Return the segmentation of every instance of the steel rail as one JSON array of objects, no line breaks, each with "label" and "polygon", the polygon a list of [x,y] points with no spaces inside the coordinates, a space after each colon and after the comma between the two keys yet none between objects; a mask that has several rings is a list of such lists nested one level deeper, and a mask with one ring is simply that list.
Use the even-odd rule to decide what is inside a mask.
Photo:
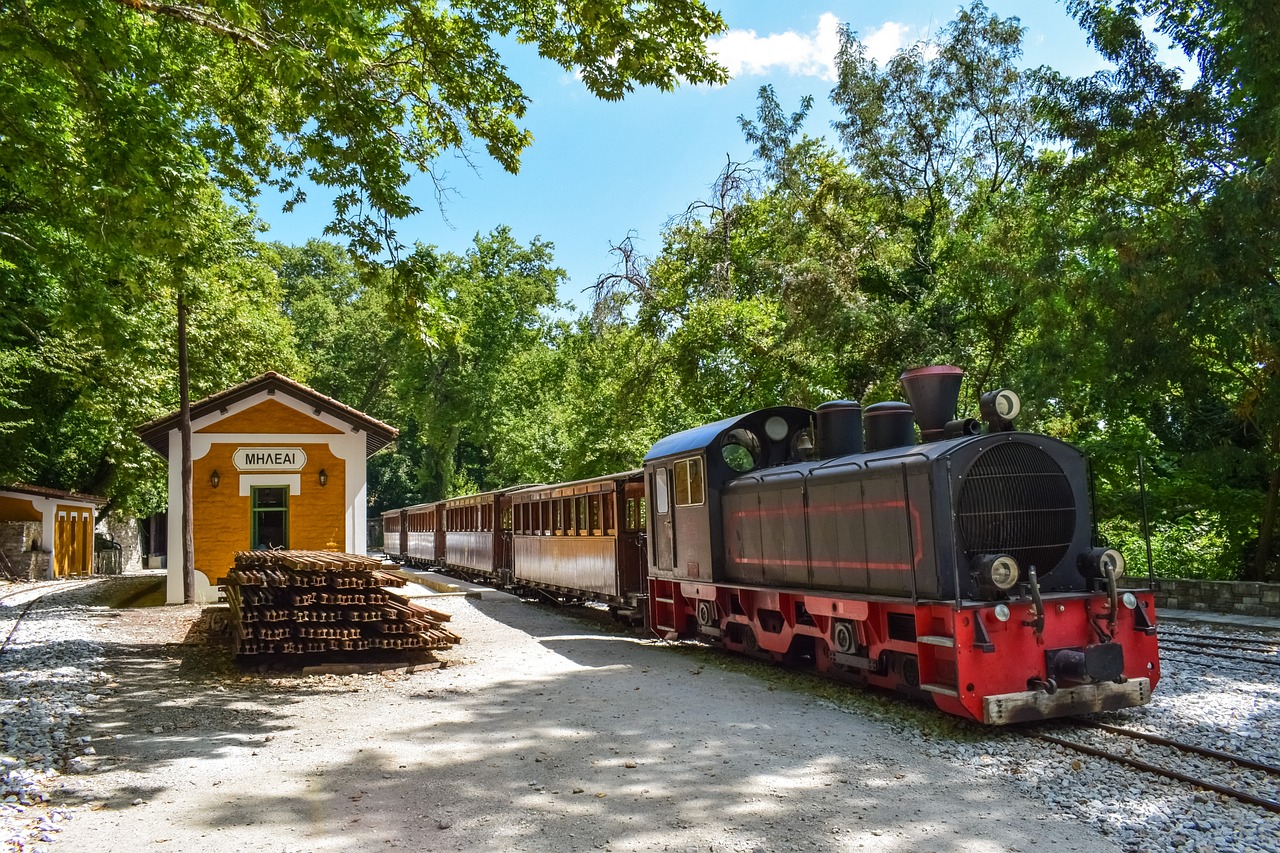
[{"label": "steel rail", "polygon": [[47,594],[58,591],[78,588],[84,586],[87,582],[97,580],[93,578],[79,581],[45,581],[31,587],[15,590],[0,597],[0,604],[6,599],[15,597],[22,593],[39,592],[23,605],[21,611],[15,619],[0,647],[0,654],[4,653],[8,648],[13,637],[22,621],[34,605]]},{"label": "steel rail", "polygon": [[1275,641],[1255,640],[1236,638],[1216,638],[1190,634],[1177,634],[1171,635],[1161,634],[1159,639],[1163,642],[1175,643],[1215,649],[1222,648],[1228,644],[1233,644],[1236,651],[1260,651],[1265,650],[1274,652],[1280,649],[1280,642]]},{"label": "steel rail", "polygon": [[1123,756],[1076,742],[1050,735],[1043,734],[1035,736],[1041,740],[1083,753],[1119,763],[1163,777],[1178,780],[1198,788],[1215,792],[1248,804],[1255,805],[1274,813],[1280,813],[1280,802],[1256,796],[1247,792],[1214,783],[1134,758]]},{"label": "steel rail", "polygon": [[1106,731],[1110,733],[1142,740],[1155,744],[1236,764],[1242,767],[1261,771],[1270,775],[1280,777],[1280,767],[1256,761],[1234,754],[1172,740],[1161,736],[1100,722],[1082,721],[1078,725]]},{"label": "steel rail", "polygon": [[[1275,813],[1280,813],[1280,802],[1255,795],[1245,791],[1212,782],[1145,761],[1049,734],[1037,734],[1037,738],[1079,752],[1119,763],[1163,777],[1173,779],[1250,804],[1255,805]],[[1262,772],[1280,779],[1280,767],[1256,761],[1234,754],[1169,739],[1162,736],[1088,720],[1075,720],[1069,724],[1084,728],[1090,728],[1217,760],[1243,768]]]},{"label": "steel rail", "polygon": [[1181,645],[1176,641],[1166,641],[1161,644],[1161,651],[1176,652],[1210,658],[1215,658],[1224,660],[1241,661],[1256,664],[1276,666],[1280,666],[1280,658],[1273,658],[1253,657],[1246,655],[1227,652],[1218,652],[1208,653],[1197,650],[1198,647]]},{"label": "steel rail", "polygon": [[1160,629],[1158,635],[1161,639],[1218,641],[1262,645],[1274,647],[1280,646],[1280,638],[1272,639],[1261,639],[1224,634],[1209,634],[1196,631],[1178,630],[1170,630],[1165,622]]},{"label": "steel rail", "polygon": [[12,639],[17,629],[28,612],[39,599],[39,595],[26,603],[22,610],[18,615],[6,636],[3,644],[0,644],[0,655],[3,655],[7,650]]}]

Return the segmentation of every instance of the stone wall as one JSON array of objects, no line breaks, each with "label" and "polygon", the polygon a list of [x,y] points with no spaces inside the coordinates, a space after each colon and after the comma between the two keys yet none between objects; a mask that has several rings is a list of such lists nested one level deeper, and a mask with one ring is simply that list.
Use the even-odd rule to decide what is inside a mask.
[{"label": "stone wall", "polygon": [[[1280,585],[1240,581],[1218,581],[1157,578],[1156,583],[1156,609],[1170,609],[1272,617],[1280,617]],[[1123,585],[1132,588],[1148,586],[1145,578],[1126,578]]]},{"label": "stone wall", "polygon": [[123,573],[132,573],[141,571],[143,567],[143,560],[141,536],[138,520],[133,518],[124,518],[109,512],[104,520],[99,522],[96,529],[97,533],[107,535],[122,548]]},{"label": "stone wall", "polygon": [[41,532],[41,524],[37,522],[1,522],[0,527],[0,548],[18,575],[33,579],[43,579],[47,576],[48,566],[48,554],[38,550],[31,551],[32,544],[39,541]]}]

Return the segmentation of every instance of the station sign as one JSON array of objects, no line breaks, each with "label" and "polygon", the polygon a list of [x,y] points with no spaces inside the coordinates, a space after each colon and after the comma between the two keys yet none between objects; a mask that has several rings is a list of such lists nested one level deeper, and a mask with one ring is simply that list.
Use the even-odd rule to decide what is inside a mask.
[{"label": "station sign", "polygon": [[300,471],[305,467],[307,460],[305,452],[299,447],[250,447],[236,449],[233,458],[237,471]]}]

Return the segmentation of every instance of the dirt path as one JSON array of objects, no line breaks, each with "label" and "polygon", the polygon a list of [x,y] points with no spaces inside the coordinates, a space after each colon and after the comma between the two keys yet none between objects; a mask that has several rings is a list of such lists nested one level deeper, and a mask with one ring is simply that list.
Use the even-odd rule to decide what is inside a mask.
[{"label": "dirt path", "polygon": [[725,667],[715,655],[673,651],[568,615],[520,603],[438,598],[431,606],[451,612],[464,642],[445,656],[445,669],[405,675],[242,677],[228,669],[225,652],[201,644],[193,608],[155,608],[97,617],[114,684],[82,728],[96,749],[89,772],[67,777],[55,800],[82,804],[46,849],[57,851],[364,851],[397,848],[438,851],[948,851],[1115,850],[1106,840],[1072,821],[1044,818],[1041,806],[1006,784],[927,755],[925,745],[885,721],[858,718],[804,692]]}]

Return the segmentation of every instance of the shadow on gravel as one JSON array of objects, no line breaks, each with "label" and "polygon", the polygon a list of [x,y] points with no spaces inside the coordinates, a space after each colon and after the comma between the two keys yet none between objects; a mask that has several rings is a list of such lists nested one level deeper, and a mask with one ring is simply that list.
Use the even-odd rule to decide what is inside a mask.
[{"label": "shadow on gravel", "polygon": [[[636,635],[579,619],[553,619],[520,604],[480,603],[474,606],[493,619],[534,638],[557,657],[549,673],[545,664],[524,672],[518,665],[484,686],[451,687],[447,672],[413,682],[370,737],[356,738],[349,723],[336,733],[328,755],[303,770],[312,786],[305,794],[264,791],[213,807],[201,818],[209,827],[266,826],[286,849],[328,845],[340,836],[343,849],[493,850],[530,851],[705,849],[709,838],[715,850],[816,850],[974,851],[975,835],[985,840],[981,849],[1031,850],[1024,803],[1009,803],[960,771],[938,765],[902,764],[899,748],[885,741],[887,728],[867,724],[799,695],[772,689],[745,675],[705,667],[638,642]],[[1063,845],[1057,840],[1038,845],[1052,849],[1098,849]]]},{"label": "shadow on gravel", "polygon": [[[269,845],[281,851],[362,851],[394,848],[435,851],[740,850],[1014,851],[1106,849],[1070,841],[1072,826],[1027,813],[1027,803],[957,767],[923,759],[923,747],[901,747],[890,727],[861,720],[796,691],[776,690],[758,679],[657,650],[630,632],[513,603],[474,602],[476,609],[499,625],[484,646],[462,646],[460,657],[492,656],[496,665],[473,671],[465,661],[431,673],[362,681],[240,678],[225,649],[197,624],[183,644],[113,646],[106,653],[114,687],[90,714],[100,768],[117,772],[72,777],[68,797],[105,802],[112,813],[139,799],[155,802],[173,824],[164,838],[214,851]],[[134,850],[146,814],[118,813],[118,835],[94,827],[94,851]],[[199,765],[202,790],[183,776],[184,767]],[[146,773],[165,764],[169,774]]]}]

